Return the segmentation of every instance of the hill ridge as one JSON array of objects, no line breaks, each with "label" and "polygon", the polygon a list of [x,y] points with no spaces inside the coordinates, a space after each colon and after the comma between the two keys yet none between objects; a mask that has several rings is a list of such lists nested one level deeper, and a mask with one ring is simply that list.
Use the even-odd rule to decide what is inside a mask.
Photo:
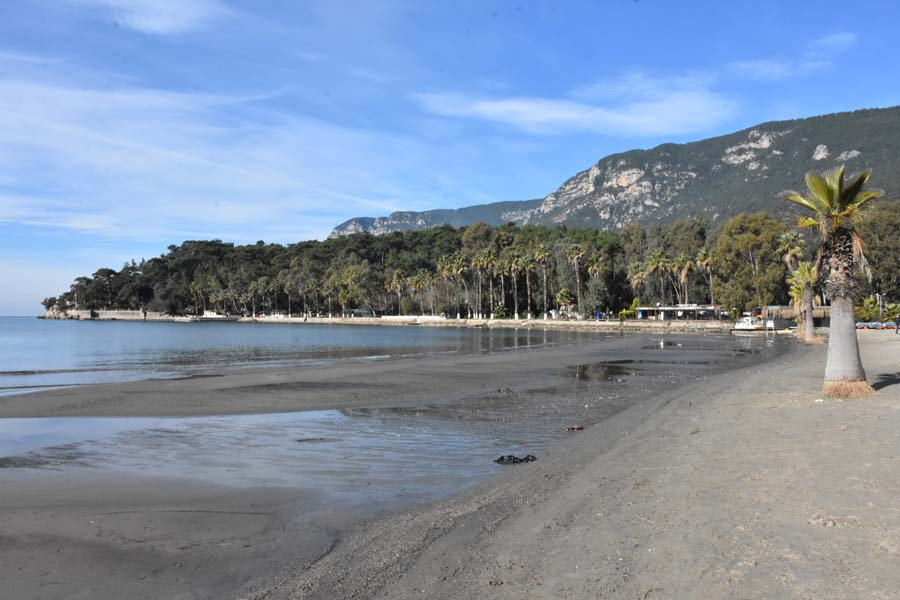
[{"label": "hill ridge", "polygon": [[451,209],[394,212],[387,217],[353,218],[335,227],[332,236],[363,232],[377,234],[447,225],[461,226],[481,221],[494,225],[507,222],[588,228],[617,229],[630,222],[665,223],[681,217],[703,215],[714,223],[742,212],[766,211],[785,217],[791,209],[779,196],[782,191],[802,186],[803,176],[807,171],[821,171],[843,163],[850,170],[873,169],[873,183],[889,192],[900,190],[900,106],[885,108],[873,108],[786,120],[769,121],[726,134],[684,143],[664,143],[649,149],[633,149],[608,155],[564,181],[558,189],[539,200],[502,202]]}]

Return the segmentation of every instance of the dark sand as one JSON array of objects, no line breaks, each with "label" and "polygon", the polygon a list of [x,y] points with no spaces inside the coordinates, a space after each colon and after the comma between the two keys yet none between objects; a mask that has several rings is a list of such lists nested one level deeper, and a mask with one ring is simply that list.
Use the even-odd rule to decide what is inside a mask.
[{"label": "dark sand", "polygon": [[794,598],[883,599],[900,597],[900,375],[900,339],[891,332],[862,332],[863,357],[879,393],[872,399],[847,401],[820,399],[825,347],[802,348],[766,364],[722,374],[635,405],[553,449],[537,463],[517,466],[490,482],[446,502],[387,518],[360,528],[323,559],[256,590],[249,598],[353,598],[506,599],[557,598],[668,599]]},{"label": "dark sand", "polygon": [[[0,597],[23,598],[410,598],[896,598],[900,583],[900,401],[897,368],[900,340],[888,332],[865,332],[864,359],[881,390],[875,399],[849,402],[817,401],[825,348],[799,348],[765,363],[709,376],[696,365],[677,366],[653,385],[632,385],[631,401],[612,408],[611,416],[541,453],[537,463],[507,467],[501,475],[447,500],[397,513],[359,518],[307,491],[266,488],[247,490],[213,486],[188,479],[73,477],[71,471],[0,470]],[[677,348],[642,349],[626,337],[602,346],[572,346],[475,356],[444,356],[294,370],[249,372],[188,380],[95,386],[0,399],[1,416],[118,415],[182,415],[326,408],[460,404],[507,390],[534,398],[596,393],[617,380],[608,363],[645,357],[664,363],[685,357]],[[582,379],[573,378],[574,365],[581,365]],[[691,356],[702,364],[703,351]]]},{"label": "dark sand", "polygon": [[[237,488],[206,483],[187,473],[171,478],[93,469],[75,469],[52,463],[40,468],[0,468],[0,579],[12,598],[216,598],[253,593],[328,558],[339,540],[353,540],[348,531],[379,531],[384,506],[368,510],[334,503],[312,490],[263,487]],[[587,425],[627,408],[636,400],[738,363],[758,361],[743,343],[726,339],[734,352],[721,352],[722,338],[696,336],[670,337],[614,336],[595,343],[501,352],[477,356],[448,355],[291,369],[245,371],[196,378],[87,386],[0,399],[0,417],[197,415],[337,408],[351,411],[376,407],[408,408],[452,421],[502,417],[505,427],[528,426],[533,419],[547,419],[547,412],[583,405],[584,399],[598,406]],[[368,563],[352,570],[355,576],[385,577]],[[637,359],[652,376],[626,377]],[[597,402],[597,390],[603,391],[604,403]],[[21,464],[8,459],[6,467]]]}]

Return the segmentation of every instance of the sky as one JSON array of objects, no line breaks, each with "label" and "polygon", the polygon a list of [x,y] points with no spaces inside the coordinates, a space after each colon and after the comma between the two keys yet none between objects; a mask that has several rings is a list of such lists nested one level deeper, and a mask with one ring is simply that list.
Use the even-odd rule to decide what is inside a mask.
[{"label": "sky", "polygon": [[765,121],[900,104],[900,64],[895,38],[900,2],[866,2],[848,9],[846,2],[611,0],[581,2],[342,0],[20,0],[0,5],[0,315],[37,315],[40,299],[66,290],[74,277],[165,253],[167,245],[190,239],[285,243],[326,237],[334,226],[351,217],[544,197],[571,176],[610,153],[725,134]]}]

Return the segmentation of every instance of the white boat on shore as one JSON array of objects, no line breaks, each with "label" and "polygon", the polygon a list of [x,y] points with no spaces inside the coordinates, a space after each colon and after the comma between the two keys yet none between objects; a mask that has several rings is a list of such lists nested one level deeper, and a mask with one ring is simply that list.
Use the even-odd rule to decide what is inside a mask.
[{"label": "white boat on shore", "polygon": [[765,331],[766,327],[764,321],[758,317],[745,316],[736,321],[732,330],[733,331],[740,332]]},{"label": "white boat on shore", "polygon": [[211,311],[204,311],[203,315],[196,318],[196,320],[201,321],[237,321],[241,317],[235,316],[231,316],[219,314],[215,312]]}]

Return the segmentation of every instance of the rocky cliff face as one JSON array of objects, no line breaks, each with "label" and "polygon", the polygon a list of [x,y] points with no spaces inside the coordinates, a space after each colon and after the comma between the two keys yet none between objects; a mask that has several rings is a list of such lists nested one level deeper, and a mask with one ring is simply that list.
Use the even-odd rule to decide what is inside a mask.
[{"label": "rocky cliff face", "polygon": [[354,219],[334,229],[333,236],[365,231],[378,234],[396,230],[430,227],[442,218],[438,213],[467,211],[450,224],[458,226],[482,220],[494,224],[511,221],[521,224],[563,225],[574,227],[618,228],[630,222],[666,222],[681,217],[704,215],[714,222],[744,212],[763,210],[786,216],[792,208],[779,197],[784,190],[803,188],[803,175],[809,171],[820,171],[845,163],[849,171],[873,169],[873,184],[890,192],[900,191],[900,107],[887,109],[863,110],[798,120],[766,123],[736,133],[686,144],[665,144],[650,150],[636,150],[607,156],[562,184],[559,189],[539,201],[486,205],[453,211],[405,212],[378,219]]},{"label": "rocky cliff face", "polygon": [[508,216],[537,207],[541,202],[540,198],[535,200],[511,201],[471,206],[458,209],[440,209],[422,212],[406,211],[395,212],[386,217],[360,217],[351,219],[337,226],[332,232],[330,237],[365,232],[375,235],[381,235],[395,231],[421,230],[444,225],[458,227],[481,221],[493,225],[500,225],[513,219]]}]

